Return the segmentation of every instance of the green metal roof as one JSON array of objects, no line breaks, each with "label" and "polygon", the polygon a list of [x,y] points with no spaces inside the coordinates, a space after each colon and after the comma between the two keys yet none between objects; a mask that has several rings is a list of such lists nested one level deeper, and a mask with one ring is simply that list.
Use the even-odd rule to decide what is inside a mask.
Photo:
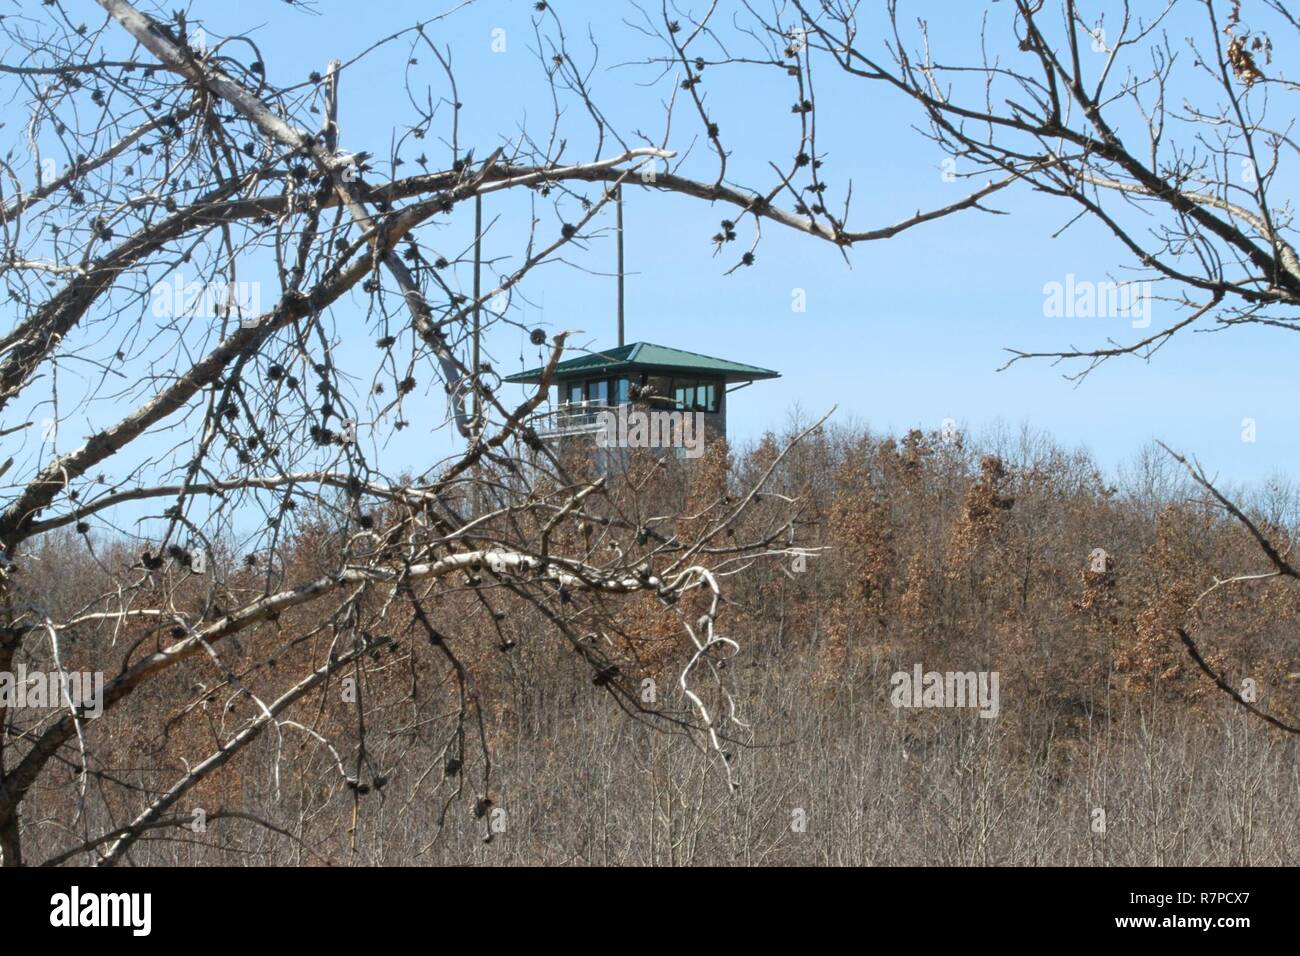
[{"label": "green metal roof", "polygon": [[[638,342],[576,357],[559,362],[554,376],[557,381],[573,377],[616,373],[635,370],[673,374],[687,373],[720,376],[727,382],[746,381],[777,378],[780,374],[771,370],[691,352],[643,342]],[[531,384],[540,381],[544,369],[540,367],[505,377],[505,382]]]}]

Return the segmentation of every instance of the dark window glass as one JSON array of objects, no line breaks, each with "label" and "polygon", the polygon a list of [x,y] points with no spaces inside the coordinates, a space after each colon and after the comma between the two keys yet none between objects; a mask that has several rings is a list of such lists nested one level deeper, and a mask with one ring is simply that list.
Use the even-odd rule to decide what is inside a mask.
[{"label": "dark window glass", "polygon": [[589,380],[586,384],[586,397],[589,402],[594,402],[601,405],[608,405],[609,401],[609,380],[605,379],[598,379],[596,380]]},{"label": "dark window glass", "polygon": [[583,399],[582,382],[570,382],[567,387],[567,401],[570,403],[580,403]]},{"label": "dark window glass", "polygon": [[626,377],[615,379],[615,398],[614,405],[620,405],[627,404],[628,398],[629,381]]},{"label": "dark window glass", "polygon": [[719,407],[720,385],[716,380],[674,379],[672,383],[674,403],[677,408],[683,410],[716,413]]}]

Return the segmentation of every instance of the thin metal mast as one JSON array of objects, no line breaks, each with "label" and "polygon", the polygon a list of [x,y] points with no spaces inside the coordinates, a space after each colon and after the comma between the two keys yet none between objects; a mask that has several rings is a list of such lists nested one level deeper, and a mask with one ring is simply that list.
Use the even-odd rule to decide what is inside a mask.
[{"label": "thin metal mast", "polygon": [[616,236],[617,258],[617,343],[621,348],[625,343],[624,306],[624,260],[622,187],[620,183],[616,188]]}]

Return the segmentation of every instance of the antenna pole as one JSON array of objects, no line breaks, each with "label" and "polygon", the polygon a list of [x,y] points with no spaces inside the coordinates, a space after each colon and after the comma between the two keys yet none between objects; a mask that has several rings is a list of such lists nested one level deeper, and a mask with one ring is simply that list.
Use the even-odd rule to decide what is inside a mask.
[{"label": "antenna pole", "polygon": [[480,366],[481,286],[480,278],[481,266],[481,249],[482,217],[481,194],[475,194],[475,225],[473,291],[474,301],[472,343],[472,370],[474,379],[473,406],[473,426],[477,431],[479,427],[480,399],[478,391]]},{"label": "antenna pole", "polygon": [[623,212],[622,187],[620,183],[616,188],[616,236],[617,258],[617,343],[620,347],[624,345],[625,334],[624,317],[624,271]]}]

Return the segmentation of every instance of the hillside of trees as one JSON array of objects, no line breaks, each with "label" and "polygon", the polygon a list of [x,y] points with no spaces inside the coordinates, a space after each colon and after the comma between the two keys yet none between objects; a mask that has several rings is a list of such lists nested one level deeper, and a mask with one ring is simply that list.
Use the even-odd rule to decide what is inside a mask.
[{"label": "hillside of trees", "polygon": [[[645,574],[661,572],[676,539],[693,540],[755,485],[759,498],[711,547],[708,563],[729,581],[715,625],[739,649],[708,655],[710,679],[689,684],[717,719],[720,747],[705,746],[679,678],[696,649],[683,629],[709,600],[702,588],[669,605],[650,592],[608,605],[578,592],[539,603],[487,569],[470,569],[455,586],[412,593],[410,606],[387,614],[381,592],[343,609],[306,604],[241,632],[222,650],[223,682],[205,654],[186,660],[121,702],[113,720],[84,721],[85,749],[100,755],[84,779],[71,761],[52,762],[38,781],[41,813],[23,820],[26,856],[43,861],[124,823],[138,804],[211,755],[274,686],[275,673],[319,666],[355,614],[388,641],[294,704],[273,727],[170,809],[171,826],[144,835],[131,850],[132,863],[349,865],[442,863],[1221,864],[1295,865],[1300,844],[1300,774],[1295,739],[1247,713],[1197,667],[1176,633],[1191,633],[1210,667],[1236,687],[1253,680],[1259,709],[1293,725],[1300,721],[1300,590],[1277,577],[1204,592],[1220,579],[1268,569],[1244,526],[1212,505],[1168,455],[1152,448],[1119,474],[1104,474],[1089,457],[1028,433],[879,436],[858,427],[820,427],[781,455],[795,427],[744,449],[713,443],[699,462],[635,458],[554,529],[557,552],[648,556]],[[398,506],[360,515],[343,491],[284,522],[283,562],[216,548],[208,574],[195,575],[171,557],[152,573],[140,603],[213,618],[268,591],[328,570],[342,550],[409,519]],[[140,564],[139,544],[70,528],[44,537],[22,566],[21,593],[60,621],[93,612],[125,571]],[[890,675],[921,664],[926,670],[998,671],[1002,698],[995,719],[962,709],[898,709],[890,703]],[[168,620],[109,618],[63,647],[65,668],[136,657],[176,638]],[[1242,494],[1243,509],[1283,547],[1295,540],[1295,490],[1276,484]],[[493,540],[535,537],[539,511],[497,514]],[[728,556],[729,539],[762,540],[776,529],[784,538],[765,555]],[[507,482],[480,472],[475,493]],[[540,498],[563,491],[540,482],[529,493]],[[1098,547],[1109,555],[1102,572],[1089,558]],[[572,471],[600,476],[575,454]]]}]

